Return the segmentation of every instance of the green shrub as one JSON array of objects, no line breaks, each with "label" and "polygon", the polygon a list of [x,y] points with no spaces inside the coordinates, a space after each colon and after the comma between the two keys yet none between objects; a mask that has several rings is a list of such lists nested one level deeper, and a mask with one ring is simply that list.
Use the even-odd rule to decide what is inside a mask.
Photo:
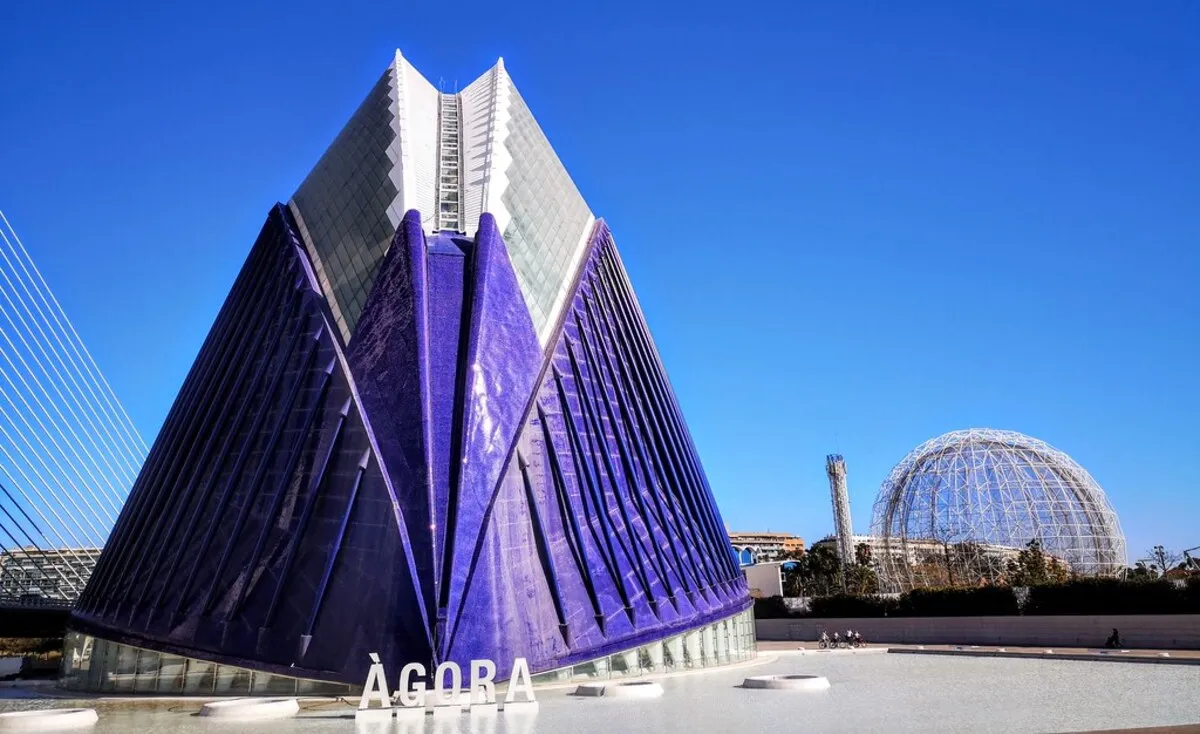
[{"label": "green shrub", "polygon": [[1080,579],[1063,584],[1031,587],[1023,611],[1025,615],[1104,615],[1127,614],[1169,614],[1195,612],[1200,606],[1189,604],[1188,589],[1181,589],[1169,581],[1158,580],[1133,582],[1116,579]]},{"label": "green shrub", "polygon": [[864,596],[849,594],[839,594],[811,599],[809,617],[882,617],[894,614],[895,602],[891,600],[872,596]]},{"label": "green shrub", "polygon": [[770,597],[756,598],[754,601],[754,614],[756,619],[769,619],[784,618],[792,616],[784,601],[782,596],[772,596]]},{"label": "green shrub", "polygon": [[925,589],[915,589],[903,595],[899,601],[896,615],[901,616],[921,617],[986,616],[1016,615],[1020,613],[1016,597],[1011,588],[1003,586],[988,586],[984,587]]}]

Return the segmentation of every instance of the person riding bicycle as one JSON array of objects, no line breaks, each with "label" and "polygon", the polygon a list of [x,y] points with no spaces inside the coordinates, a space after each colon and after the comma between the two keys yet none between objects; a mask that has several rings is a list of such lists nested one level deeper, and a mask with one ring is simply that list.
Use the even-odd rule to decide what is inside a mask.
[{"label": "person riding bicycle", "polygon": [[835,631],[832,638],[832,647],[836,648],[840,645],[841,641],[841,636],[839,632]]},{"label": "person riding bicycle", "polygon": [[830,640],[829,636],[826,630],[822,630],[821,634],[818,641],[823,646],[827,646]]},{"label": "person riding bicycle", "polygon": [[864,641],[860,631],[855,631],[854,636],[854,641],[856,645],[860,646],[864,645]]}]

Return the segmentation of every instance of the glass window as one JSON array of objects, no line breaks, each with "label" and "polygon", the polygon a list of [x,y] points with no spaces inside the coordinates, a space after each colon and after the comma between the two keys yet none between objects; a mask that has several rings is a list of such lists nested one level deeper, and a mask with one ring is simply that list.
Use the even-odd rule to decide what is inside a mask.
[{"label": "glass window", "polygon": [[610,677],[622,677],[635,676],[639,674],[640,670],[638,662],[638,652],[635,648],[634,650],[615,654],[610,657]]},{"label": "glass window", "polygon": [[190,694],[211,695],[214,689],[216,665],[198,660],[189,659],[186,668],[183,693]]},{"label": "glass window", "polygon": [[668,639],[664,644],[664,660],[666,667],[670,670],[679,670],[685,668],[684,643],[684,639],[683,635],[677,635]]},{"label": "glass window", "polygon": [[109,680],[111,684],[111,690],[122,692],[130,692],[134,690],[134,679],[136,674],[138,649],[123,645],[116,645],[116,664],[111,669]]},{"label": "glass window", "polygon": [[361,689],[355,691],[351,685],[305,679],[296,679],[296,693],[302,695],[340,695],[355,694],[359,693]]},{"label": "glass window", "polygon": [[684,634],[684,668],[696,668],[703,667],[703,663],[701,655],[701,643],[700,645],[701,634],[701,630],[692,630]]},{"label": "glass window", "polygon": [[296,694],[297,679],[291,677],[275,675],[257,671],[253,673],[252,692],[257,695],[264,694]]},{"label": "glass window", "polygon": [[572,678],[593,679],[600,679],[608,677],[608,658],[600,658],[600,659],[575,665],[572,670]]},{"label": "glass window", "polygon": [[187,664],[186,658],[161,653],[160,658],[157,693],[183,693],[184,680]]},{"label": "glass window", "polygon": [[93,644],[87,684],[88,689],[96,691],[110,690],[111,686],[107,677],[107,672],[115,661],[115,644],[98,638]]},{"label": "glass window", "polygon": [[155,692],[157,688],[160,657],[158,653],[147,650],[138,650],[137,665],[134,687],[135,692]]},{"label": "glass window", "polygon": [[250,691],[250,671],[243,668],[222,665],[218,667],[215,680],[214,693],[222,695],[247,695]]}]

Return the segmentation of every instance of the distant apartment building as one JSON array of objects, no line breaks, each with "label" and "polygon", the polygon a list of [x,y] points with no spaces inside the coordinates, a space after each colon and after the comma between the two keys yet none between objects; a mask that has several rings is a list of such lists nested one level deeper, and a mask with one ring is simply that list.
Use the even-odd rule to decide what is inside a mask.
[{"label": "distant apartment building", "polygon": [[[851,548],[856,552],[860,545],[867,545],[872,561],[878,565],[886,555],[898,562],[902,561],[910,566],[925,563],[938,563],[946,554],[968,545],[975,551],[991,554],[1004,562],[1016,559],[1021,549],[994,544],[966,542],[958,544],[950,544],[931,539],[912,539],[902,540],[894,538],[889,539],[868,535],[852,535]],[[812,549],[828,546],[837,551],[837,539],[831,534],[813,543]]]},{"label": "distant apartment building", "polygon": [[[933,539],[915,538],[903,539],[864,535],[853,535],[852,546],[856,557],[860,546],[866,545],[873,567],[879,572],[881,590],[895,592],[916,588],[980,583],[980,579],[986,579],[990,582],[1001,581],[1006,577],[1009,564],[1018,560],[1022,548],[967,540],[956,543],[948,543]],[[838,549],[836,537],[827,536],[813,543],[811,550],[827,547],[836,554]],[[1058,565],[1068,571],[1072,570],[1070,564],[1063,558],[1047,553]]]},{"label": "distant apartment building", "polygon": [[806,550],[803,538],[787,533],[767,532],[728,532],[728,537],[741,565],[745,565],[776,560],[787,554],[802,553]]},{"label": "distant apartment building", "polygon": [[30,547],[19,547],[0,553],[0,603],[23,603],[52,602],[69,603],[79,596],[94,568],[102,550],[100,547],[43,549]]}]

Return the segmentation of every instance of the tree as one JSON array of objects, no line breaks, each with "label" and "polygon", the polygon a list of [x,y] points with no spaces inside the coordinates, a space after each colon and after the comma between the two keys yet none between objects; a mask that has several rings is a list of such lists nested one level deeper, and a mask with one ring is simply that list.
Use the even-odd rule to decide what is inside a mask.
[{"label": "tree", "polygon": [[832,544],[823,544],[815,547],[807,554],[808,562],[805,586],[809,596],[821,596],[839,593],[842,585],[840,560]]},{"label": "tree", "polygon": [[924,550],[917,552],[914,561],[909,567],[912,577],[912,588],[944,588],[952,585],[952,580],[944,549],[942,550]]},{"label": "tree", "polygon": [[857,565],[867,567],[873,567],[872,551],[869,544],[864,542],[856,545],[854,550],[855,554],[855,561]]},{"label": "tree", "polygon": [[850,593],[863,595],[878,593],[878,576],[875,569],[870,546],[866,543],[860,543],[855,546],[855,562],[844,568],[843,572],[846,583],[846,590]]},{"label": "tree", "polygon": [[1064,565],[1057,559],[1043,551],[1040,540],[1032,539],[1024,549],[1019,551],[1017,559],[1008,561],[1007,568],[1009,585],[1016,587],[1022,587],[1065,583],[1070,575]]},{"label": "tree", "polygon": [[947,546],[945,553],[949,585],[967,587],[990,584],[1004,576],[1005,564],[999,554],[974,541],[964,541]]},{"label": "tree", "polygon": [[872,567],[859,564],[854,564],[845,568],[846,588],[848,593],[860,595],[878,594],[878,577],[876,572]]},{"label": "tree", "polygon": [[793,566],[784,569],[784,584],[785,594],[789,596],[823,596],[840,592],[841,586],[840,564],[835,550],[828,543],[815,546],[796,558]]},{"label": "tree", "polygon": [[856,545],[854,562],[843,565],[833,543],[820,543],[804,554],[791,554],[786,557],[789,562],[783,567],[783,583],[785,596],[821,597],[844,593],[863,595],[878,593],[879,584],[870,548],[866,543]]},{"label": "tree", "polygon": [[1166,549],[1161,545],[1155,545],[1148,553],[1150,560],[1154,562],[1149,567],[1152,572],[1156,572],[1156,576],[1161,576],[1174,569],[1182,565],[1182,555]]},{"label": "tree", "polygon": [[1155,579],[1155,574],[1147,565],[1145,561],[1138,561],[1135,565],[1126,571],[1126,579],[1133,581],[1149,581]]}]

